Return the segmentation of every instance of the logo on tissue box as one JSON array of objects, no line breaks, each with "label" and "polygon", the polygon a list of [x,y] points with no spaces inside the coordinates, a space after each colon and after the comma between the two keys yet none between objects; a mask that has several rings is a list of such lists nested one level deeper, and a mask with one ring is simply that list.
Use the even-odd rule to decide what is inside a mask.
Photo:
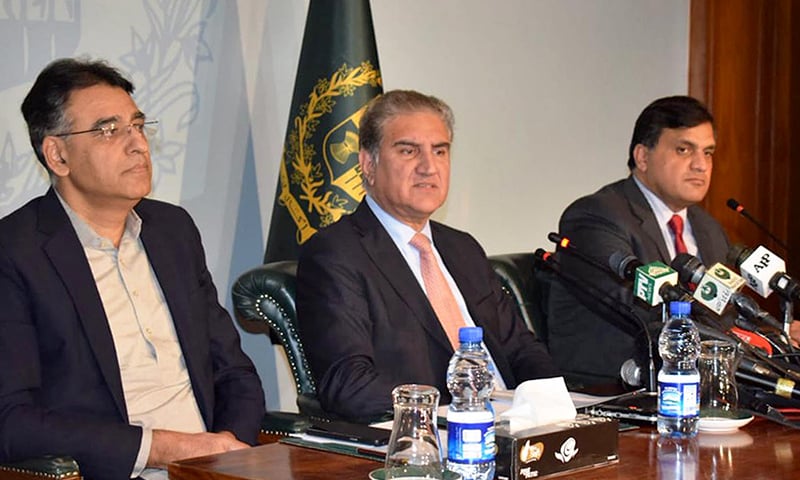
[{"label": "logo on tissue box", "polygon": [[534,461],[538,461],[542,456],[544,452],[544,445],[542,442],[538,442],[532,445],[531,444],[529,439],[521,448],[519,453],[520,461],[523,463],[528,463]]},{"label": "logo on tissue box", "polygon": [[568,437],[562,444],[559,451],[554,454],[557,459],[563,463],[567,463],[574,458],[577,454],[579,450],[576,446],[576,440],[572,437]]}]

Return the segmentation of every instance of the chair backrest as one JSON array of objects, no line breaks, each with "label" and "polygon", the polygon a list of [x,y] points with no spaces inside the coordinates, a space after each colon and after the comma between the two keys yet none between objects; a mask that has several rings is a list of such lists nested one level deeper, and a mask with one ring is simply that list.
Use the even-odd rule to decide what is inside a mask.
[{"label": "chair backrest", "polygon": [[[282,261],[262,265],[242,274],[232,286],[233,307],[236,317],[245,327],[250,322],[268,326],[271,333],[284,348],[292,371],[298,395],[297,402],[300,412],[312,417],[327,418],[332,416],[322,410],[316,396],[316,385],[299,336],[296,305],[296,261]],[[490,264],[497,275],[505,292],[511,296],[527,326],[543,341],[547,340],[546,319],[546,304],[549,285],[544,272],[535,268],[536,262],[532,253],[516,253],[489,257]]]},{"label": "chair backrest", "polygon": [[537,268],[537,263],[533,253],[514,253],[490,256],[489,261],[494,271],[499,278],[504,291],[512,297],[521,316],[529,329],[543,342],[547,343],[547,304],[549,292],[550,273],[543,269]]},{"label": "chair backrest", "polygon": [[298,406],[306,400],[316,399],[316,385],[306,358],[297,327],[296,294],[296,279],[297,261],[282,261],[263,265],[242,274],[232,287],[232,292],[234,311],[240,322],[258,322],[266,325],[284,348],[292,371],[298,395]]}]

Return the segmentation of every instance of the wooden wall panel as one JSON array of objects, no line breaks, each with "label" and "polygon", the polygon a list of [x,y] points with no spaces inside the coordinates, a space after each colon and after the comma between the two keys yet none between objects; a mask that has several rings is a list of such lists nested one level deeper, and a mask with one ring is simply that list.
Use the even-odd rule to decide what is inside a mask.
[{"label": "wooden wall panel", "polygon": [[[800,3],[792,0],[692,0],[690,16],[690,43],[689,94],[706,102],[716,119],[718,147],[715,156],[712,186],[703,204],[725,227],[733,241],[750,245],[764,244],[789,260],[790,270],[800,272],[800,227],[793,225],[800,210],[791,196],[790,186],[800,179],[800,167],[791,158],[797,155],[798,140],[791,135],[798,127],[798,56],[800,52],[799,35],[791,31],[794,24],[799,29]],[[789,243],[789,251],[784,251],[748,221],[727,208],[725,204],[729,197],[735,197],[774,234]]]}]

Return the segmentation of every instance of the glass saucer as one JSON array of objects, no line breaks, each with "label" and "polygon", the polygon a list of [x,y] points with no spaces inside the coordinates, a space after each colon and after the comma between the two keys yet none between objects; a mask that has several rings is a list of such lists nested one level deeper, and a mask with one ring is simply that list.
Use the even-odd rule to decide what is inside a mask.
[{"label": "glass saucer", "polygon": [[754,417],[750,415],[740,415],[734,418],[716,417],[703,417],[701,416],[698,422],[698,429],[700,432],[713,433],[727,433],[734,432],[752,421]]}]

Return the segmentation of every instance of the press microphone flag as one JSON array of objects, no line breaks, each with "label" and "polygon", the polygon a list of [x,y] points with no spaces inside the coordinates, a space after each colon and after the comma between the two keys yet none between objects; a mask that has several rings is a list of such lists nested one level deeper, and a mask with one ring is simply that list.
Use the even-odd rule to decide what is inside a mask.
[{"label": "press microphone flag", "polygon": [[786,271],[786,266],[785,261],[763,246],[758,246],[739,266],[740,271],[747,282],[748,286],[762,297],[768,297],[773,291],[770,282],[776,273],[782,273]]},{"label": "press microphone flag", "polygon": [[694,298],[699,302],[717,314],[720,315],[730,300],[732,294],[736,292],[742,288],[746,282],[743,278],[721,263],[717,263],[706,269],[705,273],[701,279],[694,293]]},{"label": "press microphone flag", "polygon": [[785,261],[766,248],[761,246],[753,250],[741,245],[734,245],[728,253],[728,263],[739,268],[749,287],[765,298],[774,291],[787,300],[800,300],[800,284],[786,273]]},{"label": "press microphone flag", "polygon": [[678,273],[674,270],[662,262],[656,261],[636,268],[634,280],[634,295],[652,307],[664,303],[660,291],[665,284],[674,285],[678,283]]}]

